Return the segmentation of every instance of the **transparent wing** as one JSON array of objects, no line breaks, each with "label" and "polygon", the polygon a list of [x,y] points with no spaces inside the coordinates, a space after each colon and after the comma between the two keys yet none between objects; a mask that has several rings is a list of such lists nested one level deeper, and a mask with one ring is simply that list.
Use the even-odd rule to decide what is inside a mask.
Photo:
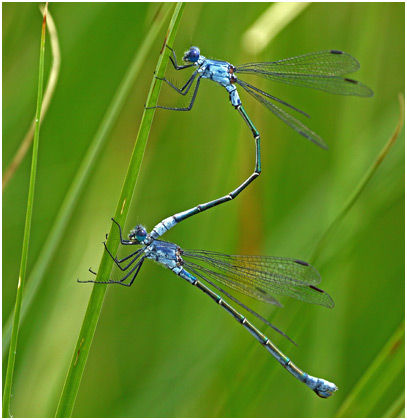
[{"label": "transparent wing", "polygon": [[246,91],[288,125],[300,134],[317,145],[325,149],[329,148],[321,137],[310,129],[304,124],[290,114],[280,108],[266,99],[262,94],[265,94],[256,88],[256,89],[250,85],[238,79],[237,83],[245,89]]},{"label": "transparent wing", "polygon": [[283,75],[290,74],[314,75],[337,76],[355,72],[361,67],[358,62],[353,56],[338,50],[329,50],[310,53],[294,57],[271,62],[249,63],[235,67],[240,71],[267,71],[271,73],[278,73]]},{"label": "transparent wing", "polygon": [[256,87],[243,81],[239,80],[238,79],[237,83],[242,86],[244,85],[248,88],[261,94],[262,95],[275,101],[307,117],[307,119],[311,117],[306,113],[298,108],[280,99],[268,93],[263,91]]},{"label": "transparent wing", "polygon": [[[209,271],[206,276],[202,274],[203,273],[199,271],[203,271],[202,267],[196,265],[192,263],[185,264],[189,271],[193,274],[206,282],[222,293],[234,302],[236,303],[255,316],[267,325],[272,328],[290,341],[295,345],[297,345],[292,339],[278,328],[256,312],[251,309],[246,305],[241,302],[233,296],[218,286],[209,279],[211,278],[218,279],[212,275],[215,273]],[[231,315],[240,321],[242,320],[240,318],[236,318],[234,314]]]},{"label": "transparent wing", "polygon": [[[305,262],[293,259],[273,257],[228,255],[209,251],[198,250],[184,250],[183,256],[186,261],[186,265],[202,272],[206,275],[235,290],[259,300],[274,304],[278,304],[273,294],[292,297],[307,302],[332,308],[335,304],[329,295],[314,285],[321,283],[321,279],[317,269]],[[205,264],[217,269],[214,271],[200,264]],[[189,261],[190,259],[199,261],[199,265]]]},{"label": "transparent wing", "polygon": [[372,90],[367,86],[353,79],[338,77],[359,70],[359,63],[354,57],[341,51],[333,50],[306,54],[295,57],[272,62],[254,63],[249,63],[236,67],[235,73],[246,74],[255,74],[273,81],[321,90],[335,94],[368,97],[373,95]]}]

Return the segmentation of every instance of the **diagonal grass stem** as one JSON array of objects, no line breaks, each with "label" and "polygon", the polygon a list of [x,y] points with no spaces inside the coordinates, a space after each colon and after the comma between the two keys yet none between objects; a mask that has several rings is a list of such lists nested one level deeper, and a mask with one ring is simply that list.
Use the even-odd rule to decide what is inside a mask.
[{"label": "diagonal grass stem", "polygon": [[[67,376],[56,413],[56,417],[67,417],[71,416],[81,380],[100,313],[106,291],[107,285],[95,284],[90,297],[87,309],[74,351]],[[154,110],[145,109],[142,118],[139,130],[121,193],[114,217],[119,223],[124,224],[135,188],[154,114]],[[171,19],[165,41],[158,60],[155,73],[159,77],[163,77],[166,67],[169,50],[165,46],[166,42],[172,45],[177,31],[185,4],[177,3]],[[96,280],[108,279],[111,271],[113,262],[107,253],[103,253]],[[162,81],[157,80],[154,75],[146,103],[147,108],[156,105]],[[119,239],[112,227],[108,237],[107,246],[115,254],[119,245]]]}]

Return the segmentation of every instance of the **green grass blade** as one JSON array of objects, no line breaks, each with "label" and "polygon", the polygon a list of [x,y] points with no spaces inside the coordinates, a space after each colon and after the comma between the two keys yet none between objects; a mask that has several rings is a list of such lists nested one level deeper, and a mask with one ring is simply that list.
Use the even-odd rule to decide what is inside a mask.
[{"label": "green grass blade", "polygon": [[[71,415],[90,348],[105,295],[107,285],[95,284],[92,291],[82,326],[73,355],[56,414],[57,417],[67,417]],[[127,215],[134,190],[139,172],[154,114],[154,110],[145,108],[133,152],[114,218],[120,223],[124,223]],[[177,3],[170,23],[166,38],[157,64],[155,75],[162,77],[165,72],[169,50],[165,48],[165,42],[172,46],[185,5],[181,3]],[[96,280],[107,280],[110,274],[113,262],[106,253],[104,253],[101,262]],[[159,93],[161,82],[154,77],[152,81],[147,100],[147,107],[156,105]],[[116,253],[119,243],[119,238],[112,226],[107,243],[113,254]]]},{"label": "green grass blade", "polygon": [[325,247],[326,243],[345,216],[346,216],[358,199],[375,173],[378,168],[385,158],[394,144],[400,133],[404,122],[404,97],[399,93],[399,100],[400,108],[399,118],[395,130],[382,149],[373,163],[359,183],[354,191],[342,208],[336,217],[328,227],[318,243],[310,260],[310,261],[314,265],[321,252]]},{"label": "green grass blade", "polygon": [[244,50],[254,55],[261,53],[283,29],[287,27],[290,23],[293,20],[311,4],[310,2],[276,2],[271,5],[243,34],[241,44]]},{"label": "green grass blade", "polygon": [[[45,91],[43,98],[42,109],[42,120],[44,120],[54,93],[58,79],[60,70],[61,56],[58,36],[55,24],[49,10],[47,16],[47,25],[51,47],[52,61],[52,66]],[[23,160],[31,145],[35,128],[35,118],[31,125],[21,143],[11,162],[4,172],[2,182],[2,190],[4,190]],[[43,10],[40,11],[43,15]]]},{"label": "green grass blade", "polygon": [[[53,225],[28,279],[24,300],[21,311],[21,321],[25,318],[38,291],[45,273],[64,234],[67,226],[84,188],[90,176],[112,128],[117,119],[136,78],[147,55],[150,51],[154,41],[160,30],[171,8],[170,4],[166,3],[153,21],[140,49],[135,54],[129,69],[123,79],[110,105],[105,114],[99,127],[67,193],[56,217]],[[3,356],[7,354],[8,346],[11,337],[12,317],[10,316],[5,323],[3,329]]]},{"label": "green grass blade", "polygon": [[386,392],[392,392],[391,385],[395,378],[402,373],[404,369],[405,337],[405,325],[403,321],[394,334],[389,340],[352,391],[339,409],[336,417],[369,417],[371,412],[375,412],[374,409],[375,403],[377,403]]},{"label": "green grass blade", "polygon": [[13,326],[11,336],[8,361],[3,396],[3,406],[2,413],[3,417],[7,417],[11,416],[10,409],[10,401],[15,362],[21,307],[26,274],[26,269],[30,236],[32,217],[34,196],[39,144],[39,135],[41,116],[41,111],[43,96],[44,63],[45,51],[45,37],[46,27],[47,3],[44,12],[42,26],[40,48],[39,72],[35,128],[34,135],[32,159],[27,207],[20,268],[17,290]]},{"label": "green grass blade", "polygon": [[389,408],[383,416],[385,418],[401,418],[405,417],[405,392],[402,392]]}]

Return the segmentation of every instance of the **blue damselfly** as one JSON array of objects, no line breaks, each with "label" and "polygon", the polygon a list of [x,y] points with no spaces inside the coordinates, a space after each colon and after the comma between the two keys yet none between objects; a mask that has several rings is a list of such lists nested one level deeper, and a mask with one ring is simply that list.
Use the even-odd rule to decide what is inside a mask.
[{"label": "blue damselfly", "polygon": [[337,389],[336,385],[328,381],[309,375],[300,369],[251,323],[220,296],[200,281],[202,280],[242,307],[291,341],[286,335],[264,318],[217,285],[212,280],[216,281],[234,290],[261,301],[281,306],[273,295],[289,296],[307,302],[332,308],[335,304],[329,295],[316,286],[321,280],[318,271],[308,263],[300,260],[276,257],[228,255],[215,252],[199,250],[183,250],[176,244],[156,239],[169,229],[170,217],[161,222],[149,233],[140,224],[131,230],[128,239],[123,239],[121,225],[112,219],[119,228],[121,245],[140,245],[140,248],[119,260],[110,252],[105,243],[105,248],[119,269],[126,273],[120,280],[95,281],[97,280],[79,281],[83,283],[117,284],[130,287],[135,280],[145,259],[151,259],[163,265],[188,282],[202,291],[223,308],[247,330],[285,369],[323,398],[331,396]]},{"label": "blue damselfly", "polygon": [[209,79],[221,85],[228,91],[231,104],[235,107],[249,127],[254,137],[255,143],[255,168],[253,173],[237,188],[225,196],[199,206],[202,211],[233,199],[261,174],[260,143],[260,134],[249,117],[241,102],[237,89],[240,86],[279,118],[301,135],[323,148],[327,148],[323,139],[291,114],[280,108],[278,104],[309,118],[309,115],[284,101],[240,79],[240,75],[256,75],[274,81],[302,87],[307,87],[339,95],[369,97],[374,94],[369,87],[355,80],[340,76],[357,71],[360,66],[357,60],[349,54],[339,50],[330,50],[311,53],[272,62],[263,62],[251,63],[235,66],[225,61],[208,59],[201,54],[199,48],[192,47],[184,53],[183,61],[189,64],[179,66],[174,50],[167,45],[171,52],[170,60],[175,70],[181,70],[192,67],[197,68],[183,86],[179,88],[165,78],[161,79],[177,92],[182,95],[186,95],[195,84],[189,106],[182,108],[163,107],[159,105],[155,108],[183,111],[188,111],[192,109],[202,79]]}]

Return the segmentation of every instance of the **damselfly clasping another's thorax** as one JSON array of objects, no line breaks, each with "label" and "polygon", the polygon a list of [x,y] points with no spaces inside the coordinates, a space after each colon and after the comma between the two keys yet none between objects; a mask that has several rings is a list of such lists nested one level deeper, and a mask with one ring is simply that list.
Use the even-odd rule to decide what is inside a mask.
[{"label": "damselfly clasping another's thorax", "polygon": [[301,135],[322,148],[327,148],[323,139],[289,112],[294,112],[305,117],[309,118],[308,114],[294,106],[242,80],[240,76],[251,75],[256,75],[269,80],[302,87],[306,87],[339,95],[369,97],[373,95],[373,91],[366,85],[353,79],[343,76],[358,70],[360,66],[357,60],[349,54],[339,50],[330,50],[311,53],[271,62],[261,62],[251,63],[235,66],[225,61],[209,59],[200,54],[199,47],[192,47],[184,53],[183,60],[187,64],[179,66],[174,50],[167,45],[171,53],[169,58],[176,71],[194,67],[195,71],[180,89],[164,77],[162,80],[181,95],[185,95],[193,89],[192,97],[188,106],[183,108],[164,107],[159,105],[153,108],[182,111],[189,111],[193,107],[202,79],[207,79],[217,83],[227,90],[231,104],[235,107],[250,129],[255,140],[255,165],[254,172],[237,188],[225,196],[203,205],[203,210],[233,199],[261,174],[260,141],[260,134],[244,108],[238,92],[239,86],[263,105],[281,120]]}]

